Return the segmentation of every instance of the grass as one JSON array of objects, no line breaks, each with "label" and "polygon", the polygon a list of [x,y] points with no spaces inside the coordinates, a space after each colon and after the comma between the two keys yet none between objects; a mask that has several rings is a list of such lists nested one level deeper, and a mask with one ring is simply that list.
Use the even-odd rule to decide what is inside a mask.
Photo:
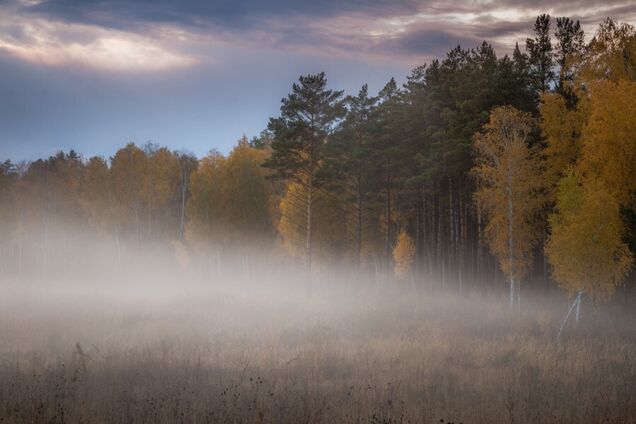
[{"label": "grass", "polygon": [[73,286],[50,288],[36,287],[6,287],[0,303],[0,423],[578,423],[636,423],[636,327],[632,316],[610,308],[596,309],[585,303],[580,328],[569,326],[559,347],[554,337],[567,306],[565,301],[526,300],[521,312],[509,314],[505,299],[484,299],[479,297],[405,293],[395,290],[328,290],[309,299],[293,290],[271,288],[266,290],[215,289],[173,284],[165,287],[119,285],[101,289]]}]

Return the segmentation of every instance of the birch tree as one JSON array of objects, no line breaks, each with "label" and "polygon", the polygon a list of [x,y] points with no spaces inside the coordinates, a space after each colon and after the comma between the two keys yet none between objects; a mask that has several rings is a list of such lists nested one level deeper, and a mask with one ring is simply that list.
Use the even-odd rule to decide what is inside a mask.
[{"label": "birch tree", "polygon": [[553,277],[563,288],[572,293],[577,293],[578,304],[583,293],[600,298],[607,298],[613,293],[617,285],[623,280],[631,266],[632,256],[627,246],[622,240],[625,231],[625,227],[621,218],[619,204],[599,179],[584,179],[571,170],[560,182],[555,213],[550,216],[549,220],[551,235],[546,245],[546,253],[553,270]]},{"label": "birch tree", "polygon": [[533,250],[537,243],[539,234],[536,218],[542,203],[542,186],[540,176],[540,162],[536,151],[528,146],[528,140],[532,125],[531,116],[510,106],[494,108],[490,115],[490,120],[483,128],[483,132],[475,135],[476,164],[472,171],[478,182],[479,189],[475,192],[475,199],[485,218],[485,236],[491,250],[498,260],[502,271],[508,276],[510,288],[510,309],[514,307],[515,294],[520,302],[519,290],[520,280],[528,271],[532,263]]}]

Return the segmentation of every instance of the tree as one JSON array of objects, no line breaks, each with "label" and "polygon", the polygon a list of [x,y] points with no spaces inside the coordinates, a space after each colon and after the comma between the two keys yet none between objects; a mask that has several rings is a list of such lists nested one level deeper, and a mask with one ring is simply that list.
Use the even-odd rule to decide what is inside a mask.
[{"label": "tree", "polygon": [[185,237],[186,209],[187,199],[189,195],[189,184],[192,173],[195,172],[198,166],[198,160],[193,154],[182,150],[174,153],[177,159],[177,164],[179,172],[179,195],[180,203],[179,236],[179,240],[183,241]]},{"label": "tree", "polygon": [[599,27],[595,35],[587,47],[586,52],[580,63],[580,73],[583,80],[588,83],[593,81],[604,80],[617,81],[621,79],[636,81],[636,27],[625,23],[617,23],[608,17]]},{"label": "tree", "polygon": [[121,263],[121,246],[117,216],[118,209],[115,200],[112,176],[111,171],[106,160],[101,157],[96,156],[90,158],[86,164],[83,170],[80,186],[80,200],[82,207],[86,214],[88,223],[96,235],[101,236],[112,236],[114,240],[117,253],[118,262]]},{"label": "tree", "polygon": [[619,204],[602,182],[595,179],[583,179],[572,170],[562,180],[559,187],[556,210],[549,218],[551,234],[546,245],[546,253],[553,270],[553,276],[560,285],[570,292],[586,293],[594,297],[607,298],[612,294],[615,288],[623,279],[630,268],[633,259],[626,244],[622,240],[625,228],[620,215]]},{"label": "tree", "polygon": [[522,53],[517,42],[513,51],[512,59],[513,71],[510,79],[514,89],[509,89],[510,96],[506,96],[506,102],[523,111],[535,113],[537,111],[535,102],[536,94],[533,90],[532,78],[528,54]]},{"label": "tree", "polygon": [[532,127],[532,117],[509,106],[494,108],[488,123],[484,125],[483,132],[475,135],[476,164],[473,170],[478,186],[474,199],[486,216],[485,236],[493,254],[498,258],[502,271],[508,276],[510,285],[510,308],[514,307],[515,286],[528,271],[532,263],[532,252],[538,240],[537,222],[536,218],[542,202],[539,159],[536,150],[528,146],[528,136]]},{"label": "tree", "polygon": [[568,107],[568,100],[561,93],[556,92],[552,93],[544,93],[541,98],[542,104],[540,112],[541,118],[541,130],[546,142],[544,153],[546,158],[546,170],[545,177],[548,200],[550,204],[554,203],[559,182],[569,167],[573,166],[579,156],[581,148],[581,134],[588,116],[586,95],[580,98],[575,108]]},{"label": "tree", "polygon": [[264,162],[263,166],[272,169],[275,177],[298,184],[303,188],[304,200],[304,207],[306,211],[305,226],[305,253],[308,275],[311,275],[313,224],[313,209],[316,194],[325,182],[320,173],[323,163],[323,148],[335,125],[345,112],[341,91],[334,91],[326,88],[327,81],[324,72],[314,75],[300,76],[298,84],[294,83],[290,94],[281,101],[281,115],[277,118],[271,118],[268,127],[273,136],[271,156]]},{"label": "tree", "polygon": [[147,171],[148,162],[146,154],[138,147],[133,143],[129,143],[123,148],[119,149],[111,159],[111,171],[113,186],[114,199],[117,209],[117,232],[128,231],[135,235],[137,240],[141,241],[141,221],[144,210],[144,205],[142,194]]},{"label": "tree", "polygon": [[[324,264],[336,265],[350,260],[350,238],[347,231],[346,205],[340,198],[325,190],[319,190],[314,197],[313,224],[315,236],[312,241],[314,266]],[[303,258],[305,254],[306,228],[306,210],[303,206],[306,198],[306,187],[293,182],[289,182],[279,203],[280,211],[280,219],[278,223],[278,229],[285,250],[293,257]]]},{"label": "tree", "polygon": [[114,212],[112,182],[108,165],[105,159],[96,156],[89,159],[84,168],[80,185],[81,201],[82,207],[86,212],[90,225],[100,233],[107,233],[109,228],[113,226],[114,218],[113,214]]},{"label": "tree", "polygon": [[534,26],[535,37],[526,39],[526,50],[529,55],[529,61],[532,79],[535,92],[542,92],[548,90],[551,82],[554,80],[553,61],[553,51],[550,34],[550,15],[546,14],[537,16]]},{"label": "tree", "polygon": [[222,180],[221,195],[220,201],[223,213],[223,222],[234,241],[248,241],[255,242],[259,240],[270,239],[272,232],[272,225],[268,201],[271,194],[271,183],[266,180],[267,170],[261,166],[267,154],[262,150],[251,147],[246,137],[242,137],[223,163],[221,176]]},{"label": "tree", "polygon": [[179,196],[181,179],[179,165],[177,156],[167,148],[148,144],[145,148],[147,163],[143,180],[141,195],[145,207],[146,223],[146,234],[149,239],[160,239],[165,238],[173,240],[178,238],[178,219],[180,207],[182,202]]},{"label": "tree", "polygon": [[186,230],[186,238],[194,244],[205,245],[211,242],[218,245],[223,238],[222,211],[222,170],[225,159],[218,151],[211,150],[206,156],[201,159],[197,170],[192,173],[190,180],[190,197],[187,203],[186,210],[189,220]]},{"label": "tree", "polygon": [[335,195],[342,197],[347,206],[347,210],[353,218],[353,236],[355,248],[354,263],[358,269],[361,265],[362,250],[366,216],[368,212],[371,193],[372,165],[370,158],[371,154],[371,140],[373,136],[372,115],[377,102],[377,98],[369,96],[366,83],[360,90],[357,96],[348,96],[346,100],[348,107],[348,111],[343,122],[326,147],[325,169],[332,174],[330,190]]},{"label": "tree", "polygon": [[381,227],[384,238],[384,248],[385,270],[387,274],[391,272],[392,253],[395,233],[391,230],[396,221],[395,211],[397,193],[400,183],[400,168],[404,163],[405,155],[403,150],[401,121],[402,115],[402,93],[393,77],[378,94],[380,103],[373,113],[374,123],[371,156],[374,178],[373,184],[377,197],[382,209]]},{"label": "tree", "polygon": [[199,167],[191,176],[190,189],[191,195],[187,204],[187,210],[190,221],[188,225],[188,238],[196,244],[206,244],[210,242],[217,245],[246,247],[246,242],[255,242],[272,239],[272,221],[269,200],[272,195],[272,185],[266,178],[267,171],[261,165],[267,155],[265,151],[250,147],[247,137],[242,137],[227,158],[214,150],[201,160]]},{"label": "tree", "polygon": [[250,139],[249,142],[250,147],[261,150],[263,150],[271,148],[272,138],[272,134],[268,130],[264,130],[257,136],[255,136]]},{"label": "tree", "polygon": [[569,107],[566,98],[556,93],[544,96],[542,128],[548,140],[547,153],[549,192],[557,205],[549,220],[551,235],[546,244],[546,254],[552,266],[554,279],[569,291],[579,293],[572,307],[577,306],[577,320],[581,297],[584,293],[593,297],[608,298],[624,278],[631,265],[632,255],[627,245],[629,220],[636,208],[636,201],[633,195],[636,185],[633,176],[636,172],[636,145],[634,141],[636,114],[636,83],[631,81],[632,57],[636,53],[635,34],[633,28],[606,20],[576,64],[578,71],[570,85],[578,100],[575,107]]},{"label": "tree", "polygon": [[555,51],[555,61],[559,68],[559,72],[556,90],[568,99],[571,108],[575,103],[576,99],[569,85],[572,81],[574,77],[573,72],[573,66],[579,59],[583,52],[585,46],[584,37],[584,32],[578,20],[575,21],[567,17],[557,17],[557,27],[555,33],[557,44]]},{"label": "tree", "polygon": [[587,175],[601,180],[612,195],[622,207],[636,208],[636,177],[636,82],[622,80],[615,83],[610,81],[599,82],[592,85],[590,94],[589,117],[581,135],[582,140],[580,169]]},{"label": "tree", "polygon": [[414,257],[415,255],[415,244],[413,239],[406,231],[402,230],[398,236],[396,245],[393,251],[393,257],[395,265],[395,274],[400,279],[405,279],[410,275]]},{"label": "tree", "polygon": [[12,241],[15,226],[9,223],[17,224],[16,219],[16,212],[12,205],[15,201],[16,194],[15,190],[18,177],[15,165],[10,160],[6,160],[0,163],[0,221],[3,225],[0,225],[0,273],[5,274],[5,267],[8,262],[8,251],[10,242]]}]

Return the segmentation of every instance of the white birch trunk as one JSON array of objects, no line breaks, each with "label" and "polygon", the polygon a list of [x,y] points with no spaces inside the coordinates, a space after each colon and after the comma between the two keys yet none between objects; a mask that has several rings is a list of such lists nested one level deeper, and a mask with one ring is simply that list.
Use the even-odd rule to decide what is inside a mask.
[{"label": "white birch trunk", "polygon": [[508,241],[509,255],[510,301],[510,310],[514,310],[514,292],[515,288],[514,275],[514,255],[513,232],[513,206],[512,175],[512,171],[510,162],[509,160],[508,167]]}]

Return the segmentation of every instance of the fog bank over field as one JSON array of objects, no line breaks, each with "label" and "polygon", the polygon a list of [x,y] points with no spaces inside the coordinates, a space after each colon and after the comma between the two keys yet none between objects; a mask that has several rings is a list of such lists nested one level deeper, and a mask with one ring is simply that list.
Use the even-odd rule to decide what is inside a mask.
[{"label": "fog bank over field", "polygon": [[305,268],[274,253],[249,250],[192,252],[153,245],[120,246],[121,257],[114,246],[75,238],[69,230],[51,238],[47,276],[42,275],[42,245],[23,250],[24,269],[21,278],[13,262],[3,272],[0,308],[0,416],[11,422],[326,422],[529,422],[627,422],[636,418],[636,365],[632,353],[636,347],[636,317],[619,306],[594,307],[587,301],[579,326],[569,323],[559,344],[555,339],[569,300],[560,296],[549,299],[528,294],[519,311],[509,312],[505,293],[489,295],[447,287],[404,284],[397,280],[376,280],[373,274],[355,277],[351,270],[323,267],[315,270],[309,294]]}]

